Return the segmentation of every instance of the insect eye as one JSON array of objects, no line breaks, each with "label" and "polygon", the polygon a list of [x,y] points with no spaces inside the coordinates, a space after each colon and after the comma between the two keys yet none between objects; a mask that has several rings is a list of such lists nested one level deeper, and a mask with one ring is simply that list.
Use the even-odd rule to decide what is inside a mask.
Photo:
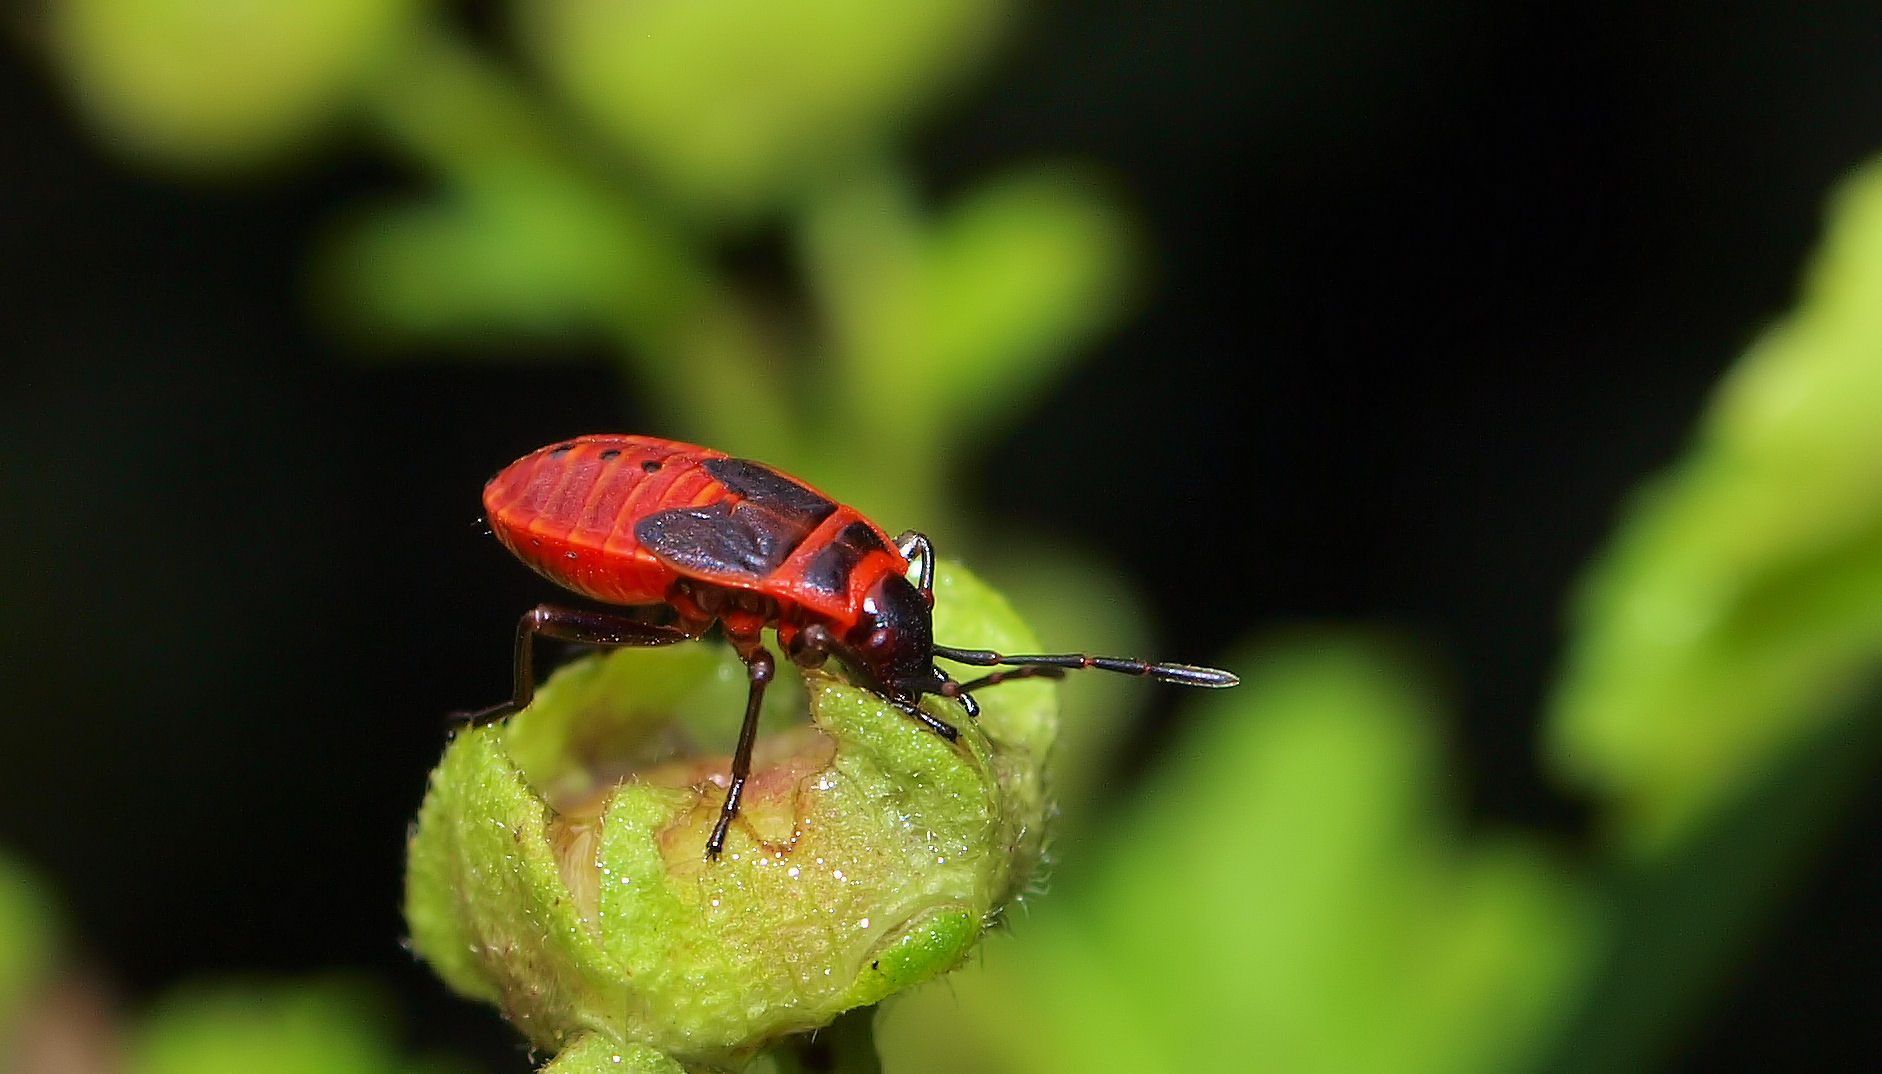
[{"label": "insect eye", "polygon": [[878,652],[885,650],[891,645],[893,638],[892,632],[887,628],[876,628],[864,641],[862,647],[865,651]]}]

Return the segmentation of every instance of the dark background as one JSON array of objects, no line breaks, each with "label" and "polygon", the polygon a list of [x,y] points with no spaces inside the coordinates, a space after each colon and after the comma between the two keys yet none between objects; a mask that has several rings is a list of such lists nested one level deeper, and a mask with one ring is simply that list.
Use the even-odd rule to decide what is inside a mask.
[{"label": "dark background", "polygon": [[[1098,346],[1026,423],[978,459],[986,517],[1071,534],[1133,568],[1153,600],[1164,651],[1206,661],[1255,628],[1306,619],[1387,622],[1427,640],[1453,693],[1468,805],[1476,819],[1582,835],[1578,805],[1544,785],[1533,762],[1535,712],[1558,644],[1565,591],[1637,480],[1674,458],[1715,377],[1762,324],[1786,308],[1835,179],[1882,146],[1882,14],[1867,5],[1655,7],[1188,5],[1179,13],[1110,0],[1042,11],[977,89],[921,128],[914,146],[937,199],[1006,164],[1059,155],[1101,161],[1131,190],[1157,248],[1156,286],[1143,315]],[[173,187],[120,166],[80,133],[32,60],[16,48],[0,67],[0,612],[7,714],[0,721],[0,843],[52,877],[89,954],[134,999],[203,972],[367,967],[395,981],[422,1042],[513,1055],[513,1037],[483,1010],[452,1000],[396,945],[402,842],[449,712],[503,695],[510,624],[543,590],[474,527],[481,480],[517,453],[571,432],[641,427],[610,368],[572,344],[559,364],[360,360],[314,328],[301,299],[307,245],[336,209],[402,178],[344,150],[284,181],[217,189]],[[1858,1035],[1875,1010],[1882,798],[1871,792],[1683,1049],[1678,1070],[1872,1067],[1882,1054]]]}]

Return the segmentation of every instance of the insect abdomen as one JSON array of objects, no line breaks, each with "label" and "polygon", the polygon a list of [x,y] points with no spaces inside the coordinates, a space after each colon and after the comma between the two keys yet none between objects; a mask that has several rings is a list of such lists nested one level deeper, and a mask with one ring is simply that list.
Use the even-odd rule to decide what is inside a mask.
[{"label": "insect abdomen", "polygon": [[670,569],[639,545],[634,533],[634,522],[652,512],[710,502],[723,494],[700,464],[721,454],[651,437],[600,435],[581,437],[542,449],[512,463],[488,482],[483,495],[487,521],[501,543],[544,577],[571,590],[607,603],[631,605],[663,602],[672,575]]}]

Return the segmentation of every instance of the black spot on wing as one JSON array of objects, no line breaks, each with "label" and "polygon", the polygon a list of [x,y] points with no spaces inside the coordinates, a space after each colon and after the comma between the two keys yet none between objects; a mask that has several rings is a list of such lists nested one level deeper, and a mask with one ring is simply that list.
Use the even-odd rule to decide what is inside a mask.
[{"label": "black spot on wing", "polygon": [[817,552],[806,567],[804,578],[809,585],[828,593],[839,594],[847,591],[851,574],[859,563],[871,552],[879,550],[887,551],[887,547],[873,529],[862,522],[858,521],[845,526],[829,544]]},{"label": "black spot on wing", "polygon": [[777,515],[804,518],[806,533],[834,513],[837,505],[831,500],[776,471],[755,462],[731,458],[714,458],[706,461],[702,466],[712,478],[754,506],[759,506]]},{"label": "black spot on wing", "polygon": [[736,575],[758,580],[773,572],[802,538],[783,546],[758,513],[732,510],[723,502],[700,508],[673,509],[648,515],[633,526],[636,539],[649,551],[676,567],[701,576]]}]

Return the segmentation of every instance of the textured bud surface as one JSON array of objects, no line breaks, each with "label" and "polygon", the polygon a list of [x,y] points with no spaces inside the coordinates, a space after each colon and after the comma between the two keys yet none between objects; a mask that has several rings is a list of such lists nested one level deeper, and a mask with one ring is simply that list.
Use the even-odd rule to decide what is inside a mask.
[{"label": "textured bud surface", "polygon": [[[985,694],[978,725],[951,702],[929,697],[925,707],[961,728],[951,744],[864,690],[812,672],[801,694],[775,689],[741,811],[720,861],[706,862],[702,851],[723,800],[729,757],[688,749],[688,735],[714,751],[730,746],[745,687],[743,667],[723,647],[703,644],[663,650],[625,650],[579,661],[544,684],[531,708],[504,724],[466,730],[453,740],[433,779],[410,849],[406,911],[416,949],[458,992],[495,1002],[538,1046],[555,1051],[587,1032],[621,1044],[644,1044],[686,1063],[736,1064],[782,1036],[809,1029],[953,967],[1028,880],[1039,859],[1046,808],[1041,768],[1057,721],[1053,686],[1040,680],[1013,682]],[[1030,650],[1036,643],[1003,600],[957,567],[937,578],[936,635],[961,646]],[[807,698],[811,724],[775,728],[801,701]]]}]

